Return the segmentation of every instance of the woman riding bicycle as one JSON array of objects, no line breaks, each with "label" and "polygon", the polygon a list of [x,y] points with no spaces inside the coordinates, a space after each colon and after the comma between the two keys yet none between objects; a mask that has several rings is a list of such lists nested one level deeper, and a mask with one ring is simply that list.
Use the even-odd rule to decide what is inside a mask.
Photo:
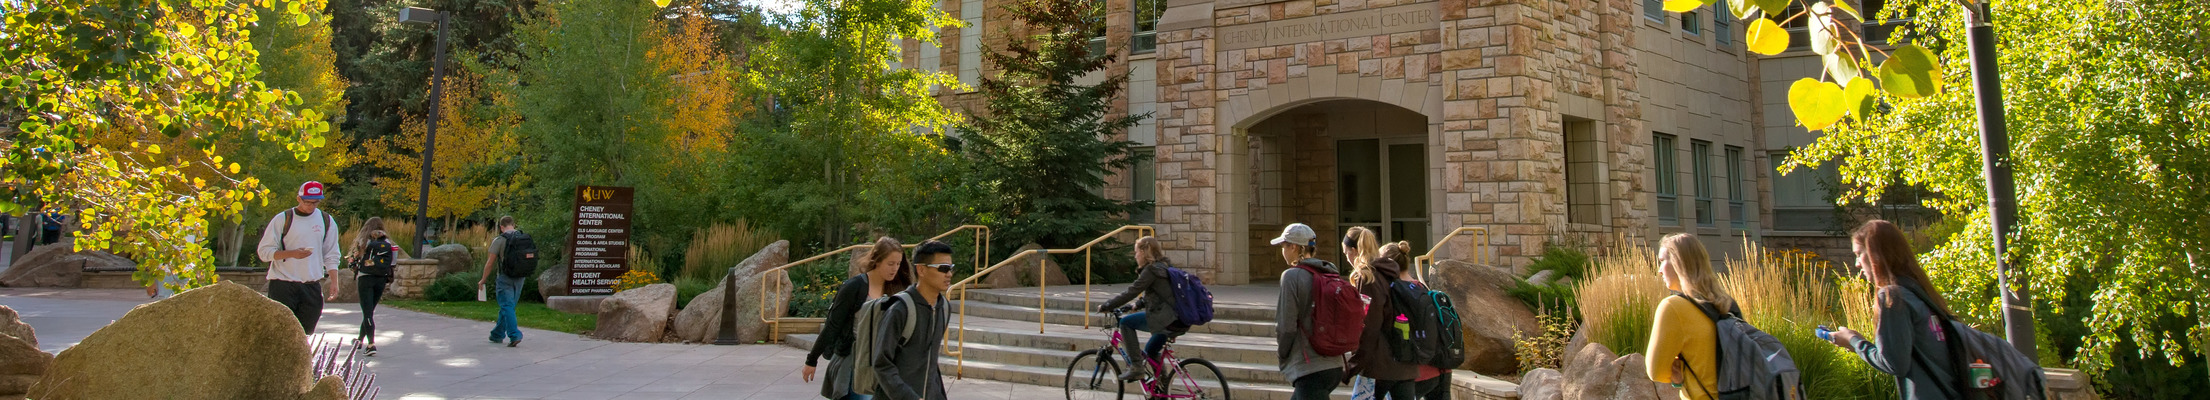
[{"label": "woman riding bicycle", "polygon": [[[1122,336],[1126,337],[1123,352],[1129,355],[1129,369],[1119,377],[1124,381],[1141,380],[1148,372],[1148,359],[1157,357],[1169,338],[1185,333],[1189,326],[1180,322],[1174,308],[1174,289],[1167,269],[1171,264],[1164,255],[1156,238],[1147,236],[1136,240],[1134,247],[1134,257],[1139,268],[1136,279],[1124,292],[1102,304],[1098,311],[1107,312],[1120,308],[1141,293],[1145,296],[1131,307],[1144,310],[1123,316],[1119,322]],[[1139,353],[1135,343],[1135,330],[1153,333]]]}]

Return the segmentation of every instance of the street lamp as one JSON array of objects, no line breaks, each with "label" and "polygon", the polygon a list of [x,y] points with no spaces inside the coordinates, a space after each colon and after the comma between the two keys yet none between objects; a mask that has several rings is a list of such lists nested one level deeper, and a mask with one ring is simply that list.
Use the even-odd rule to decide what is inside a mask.
[{"label": "street lamp", "polygon": [[441,93],[444,67],[447,30],[446,16],[438,11],[423,8],[410,7],[400,10],[399,22],[418,24],[434,24],[436,28],[433,61],[433,76],[429,102],[426,137],[422,153],[420,181],[414,249],[414,255],[419,258],[426,256],[424,245],[431,224],[427,212],[427,201],[430,184],[432,162],[434,158],[434,146],[441,108]]}]

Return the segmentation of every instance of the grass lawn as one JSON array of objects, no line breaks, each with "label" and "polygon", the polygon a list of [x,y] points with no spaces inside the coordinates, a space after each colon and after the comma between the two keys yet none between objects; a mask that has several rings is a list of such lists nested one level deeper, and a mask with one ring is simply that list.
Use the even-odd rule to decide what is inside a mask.
[{"label": "grass lawn", "polygon": [[[596,319],[594,315],[571,314],[551,309],[542,303],[520,302],[515,310],[521,326],[530,328],[580,334],[595,329]],[[492,322],[496,320],[499,309],[496,302],[443,302],[420,300],[383,300],[380,305],[453,317]]]}]

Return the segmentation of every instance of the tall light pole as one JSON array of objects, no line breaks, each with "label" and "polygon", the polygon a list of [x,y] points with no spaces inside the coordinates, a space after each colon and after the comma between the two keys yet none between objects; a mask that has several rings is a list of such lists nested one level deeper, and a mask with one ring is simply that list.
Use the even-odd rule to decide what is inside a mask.
[{"label": "tall light pole", "polygon": [[1967,8],[1969,19],[1968,42],[1977,109],[1981,132],[1984,178],[1987,182],[1988,203],[2006,337],[2017,350],[2030,357],[2038,355],[2030,293],[2022,282],[2016,282],[2018,275],[2008,257],[2009,235],[2017,232],[2016,192],[2014,182],[1997,61],[1996,36],[1992,28],[1989,1],[1968,2]]},{"label": "tall light pole", "polygon": [[429,108],[425,141],[421,156],[421,169],[415,238],[413,245],[415,258],[427,257],[423,248],[431,222],[427,214],[427,202],[434,156],[434,146],[441,110],[441,96],[445,58],[447,19],[445,15],[437,11],[423,8],[409,7],[400,11],[399,21],[403,23],[435,24],[432,85],[428,101]]}]

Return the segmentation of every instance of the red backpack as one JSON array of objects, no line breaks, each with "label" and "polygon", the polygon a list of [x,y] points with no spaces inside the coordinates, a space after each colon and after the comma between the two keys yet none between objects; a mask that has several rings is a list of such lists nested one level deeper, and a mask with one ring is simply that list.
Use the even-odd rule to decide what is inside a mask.
[{"label": "red backpack", "polygon": [[1348,353],[1357,349],[1368,305],[1357,289],[1338,274],[1325,272],[1311,266],[1297,265],[1312,276],[1311,290],[1314,302],[1310,316],[1311,322],[1310,327],[1305,333],[1312,349],[1322,357],[1333,357]]}]

